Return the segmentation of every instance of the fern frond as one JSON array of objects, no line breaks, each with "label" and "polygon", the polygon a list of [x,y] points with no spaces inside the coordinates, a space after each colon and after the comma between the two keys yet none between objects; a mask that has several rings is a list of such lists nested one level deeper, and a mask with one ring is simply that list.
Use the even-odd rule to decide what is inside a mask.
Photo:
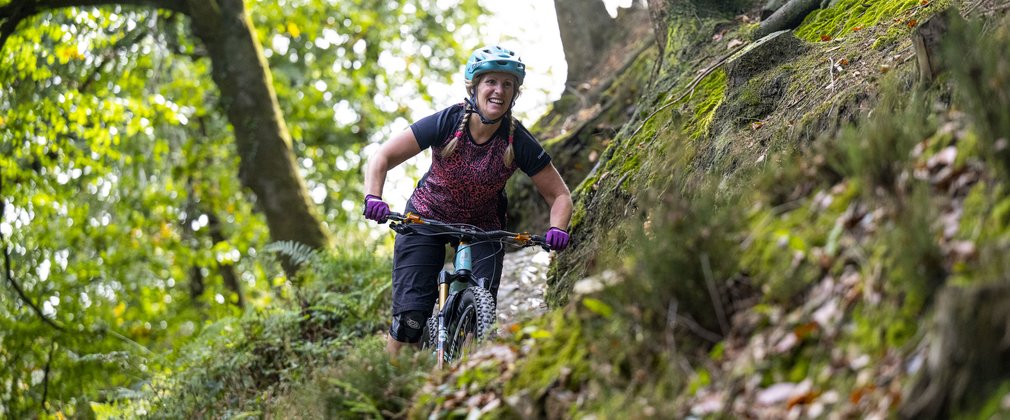
[{"label": "fern frond", "polygon": [[290,241],[280,241],[269,243],[264,249],[265,251],[280,254],[288,258],[296,266],[300,266],[314,259],[319,254],[318,250],[300,242]]}]

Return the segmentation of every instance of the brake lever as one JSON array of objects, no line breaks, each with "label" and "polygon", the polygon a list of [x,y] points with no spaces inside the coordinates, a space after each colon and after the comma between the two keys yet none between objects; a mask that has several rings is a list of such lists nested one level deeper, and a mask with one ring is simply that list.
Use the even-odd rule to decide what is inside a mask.
[{"label": "brake lever", "polygon": [[403,223],[391,223],[390,228],[400,234],[405,234],[414,233],[415,231],[412,227],[407,225]]}]

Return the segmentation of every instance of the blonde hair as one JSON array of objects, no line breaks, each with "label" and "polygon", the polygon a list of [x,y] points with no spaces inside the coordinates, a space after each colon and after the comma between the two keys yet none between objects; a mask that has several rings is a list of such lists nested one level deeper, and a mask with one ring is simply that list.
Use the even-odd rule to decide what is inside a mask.
[{"label": "blonde hair", "polygon": [[[451,156],[454,152],[459,142],[463,135],[471,114],[472,108],[469,102],[464,102],[464,113],[451,140],[446,145],[440,154],[444,158]],[[514,160],[513,142],[515,129],[517,124],[517,120],[513,116],[510,108],[508,115],[509,123],[508,145],[503,157],[504,163],[506,167],[511,166]],[[466,89],[470,96],[474,96],[475,87],[484,76],[480,75],[471,80],[466,81]],[[518,83],[516,83],[516,90],[512,101],[519,96],[520,90]]]}]

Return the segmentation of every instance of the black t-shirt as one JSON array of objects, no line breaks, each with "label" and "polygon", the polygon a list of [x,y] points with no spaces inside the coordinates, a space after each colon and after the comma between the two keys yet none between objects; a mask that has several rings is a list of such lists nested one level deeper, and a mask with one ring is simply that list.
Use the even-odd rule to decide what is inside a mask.
[{"label": "black t-shirt", "polygon": [[550,163],[551,158],[524,126],[517,122],[513,136],[514,161],[509,167],[505,166],[503,157],[508,145],[510,123],[506,118],[489,141],[482,144],[475,144],[467,128],[452,155],[445,157],[441,155],[443,148],[453,137],[465,112],[462,104],[457,104],[417,121],[410,127],[421,149],[433,148],[432,165],[419,183],[409,202],[415,210],[422,215],[449,223],[468,223],[487,229],[500,229],[503,224],[503,193],[506,182],[518,168],[529,176],[535,175]]}]

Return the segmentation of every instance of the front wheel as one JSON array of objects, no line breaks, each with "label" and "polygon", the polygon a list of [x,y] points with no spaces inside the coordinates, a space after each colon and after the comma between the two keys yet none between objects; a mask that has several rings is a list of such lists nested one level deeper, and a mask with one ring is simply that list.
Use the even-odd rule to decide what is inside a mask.
[{"label": "front wheel", "polygon": [[451,361],[458,360],[473,349],[474,345],[484,340],[491,330],[495,314],[495,300],[489,291],[481,287],[472,286],[460,292],[459,300],[454,310],[450,310],[446,317],[446,323],[448,335],[445,345],[445,361]]}]

